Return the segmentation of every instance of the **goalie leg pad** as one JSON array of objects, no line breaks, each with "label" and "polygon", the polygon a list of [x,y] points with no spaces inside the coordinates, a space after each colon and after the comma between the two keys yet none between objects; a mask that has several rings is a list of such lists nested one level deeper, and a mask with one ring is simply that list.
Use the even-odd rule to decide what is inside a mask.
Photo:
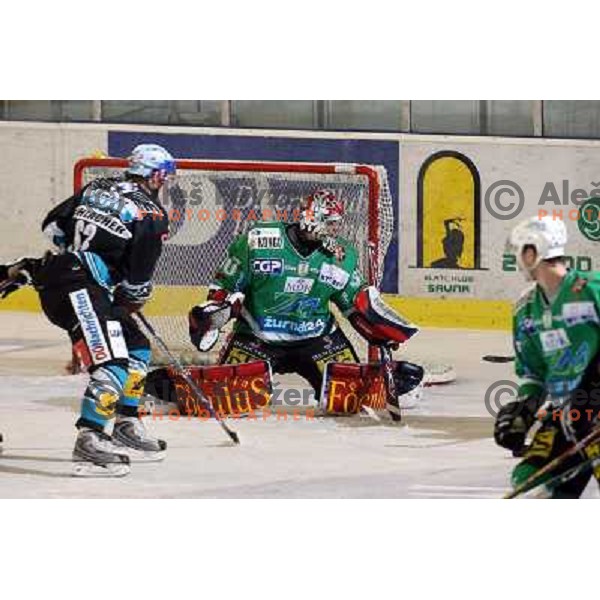
[{"label": "goalie leg pad", "polygon": [[[248,363],[232,365],[194,366],[186,368],[186,372],[192,379],[211,403],[214,411],[221,415],[233,415],[246,413],[263,408],[270,403],[272,391],[272,374],[268,361],[254,361]],[[206,416],[208,412],[197,400],[194,393],[183,377],[173,368],[167,367],[152,371],[147,378],[145,392],[167,402],[176,402],[179,410],[184,416]]]},{"label": "goalie leg pad", "polygon": [[[367,406],[376,410],[384,410],[387,406],[387,394],[384,377],[383,366],[378,364],[358,364],[329,362],[326,367],[321,396],[321,407],[329,414],[354,414],[360,412],[361,406]],[[418,365],[404,361],[393,361],[393,366],[395,387],[398,398],[414,390],[422,381],[424,374],[423,368]]]},{"label": "goalie leg pad", "polygon": [[326,364],[321,394],[321,405],[324,411],[329,414],[357,414],[360,410],[361,406],[365,405],[377,409],[385,409],[386,401],[386,396],[383,376],[379,365],[373,364],[359,364],[330,362]]}]

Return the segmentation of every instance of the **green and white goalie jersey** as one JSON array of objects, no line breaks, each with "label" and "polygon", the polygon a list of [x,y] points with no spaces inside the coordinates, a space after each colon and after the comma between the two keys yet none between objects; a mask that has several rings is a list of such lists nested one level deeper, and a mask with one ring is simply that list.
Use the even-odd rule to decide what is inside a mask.
[{"label": "green and white goalie jersey", "polygon": [[343,313],[351,309],[356,295],[360,289],[366,285],[357,265],[357,253],[345,239],[337,238],[338,247],[335,253],[330,253],[320,247],[305,257],[298,252],[288,237],[285,222],[256,223],[247,233],[237,238],[229,248],[227,257],[215,276],[210,289],[222,288],[230,292],[241,292],[245,294],[243,317],[235,325],[236,331],[250,333],[269,343],[282,344],[302,341],[328,334],[335,328],[335,320],[328,303],[333,302]]},{"label": "green and white goalie jersey", "polygon": [[543,398],[548,394],[555,405],[560,405],[579,385],[586,371],[600,350],[600,272],[586,273],[570,270],[564,278],[553,301],[548,302],[540,287],[536,285],[524,293],[515,306],[513,325],[517,375],[523,379],[518,396]]}]

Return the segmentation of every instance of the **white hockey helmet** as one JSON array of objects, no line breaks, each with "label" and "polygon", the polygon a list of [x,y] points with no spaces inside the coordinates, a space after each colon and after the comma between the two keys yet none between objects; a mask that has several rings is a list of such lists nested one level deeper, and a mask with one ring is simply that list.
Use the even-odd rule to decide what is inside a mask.
[{"label": "white hockey helmet", "polygon": [[[534,217],[520,223],[511,231],[507,243],[507,252],[515,254],[520,268],[524,271],[532,271],[543,260],[564,256],[567,239],[567,233],[564,221],[550,216]],[[534,246],[537,255],[535,264],[527,269],[522,261],[522,255],[526,246]]]},{"label": "white hockey helmet", "polygon": [[140,144],[133,149],[129,158],[130,164],[126,171],[129,174],[141,176],[147,178],[151,176],[154,172],[159,171],[164,176],[175,174],[176,170],[176,166],[174,158],[166,149],[159,145],[155,144]]}]

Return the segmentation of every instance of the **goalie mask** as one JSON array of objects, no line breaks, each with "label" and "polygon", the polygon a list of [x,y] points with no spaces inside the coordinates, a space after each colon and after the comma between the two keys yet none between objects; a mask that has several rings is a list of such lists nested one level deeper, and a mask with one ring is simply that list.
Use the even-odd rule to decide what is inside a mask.
[{"label": "goalie mask", "polygon": [[[520,223],[511,231],[506,247],[506,252],[515,254],[519,268],[526,276],[528,280],[533,279],[532,272],[543,260],[564,256],[567,239],[566,226],[562,220],[557,220],[549,216],[540,217],[533,217]],[[533,265],[528,266],[523,263],[523,252],[527,246],[534,246],[536,253],[536,259]]]},{"label": "goalie mask", "polygon": [[302,201],[300,219],[299,225],[301,230],[311,235],[316,239],[322,242],[326,248],[335,248],[337,244],[335,236],[335,232],[332,231],[331,224],[341,222],[344,211],[343,202],[337,198],[334,192],[330,190],[323,189],[315,192]]},{"label": "goalie mask", "polygon": [[146,178],[150,178],[157,172],[163,181],[170,175],[176,174],[176,164],[172,155],[165,149],[161,146],[154,144],[140,144],[134,148],[129,158],[130,164],[126,171],[131,175],[137,175]]}]

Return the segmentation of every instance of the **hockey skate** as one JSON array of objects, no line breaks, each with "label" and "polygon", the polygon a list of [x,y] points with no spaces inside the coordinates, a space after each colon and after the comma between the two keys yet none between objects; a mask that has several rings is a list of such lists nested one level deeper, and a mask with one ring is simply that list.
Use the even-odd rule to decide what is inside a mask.
[{"label": "hockey skate", "polygon": [[144,425],[141,419],[137,417],[133,417],[119,416],[114,426],[113,433],[113,441],[122,451],[126,452],[132,461],[142,461],[147,462],[164,460],[166,454],[166,449],[167,445],[165,441],[148,436]]},{"label": "hockey skate", "polygon": [[73,452],[73,463],[72,475],[79,477],[120,477],[128,474],[130,470],[130,461],[128,456],[114,445],[110,437],[106,434],[93,429],[81,428],[78,434]]}]

